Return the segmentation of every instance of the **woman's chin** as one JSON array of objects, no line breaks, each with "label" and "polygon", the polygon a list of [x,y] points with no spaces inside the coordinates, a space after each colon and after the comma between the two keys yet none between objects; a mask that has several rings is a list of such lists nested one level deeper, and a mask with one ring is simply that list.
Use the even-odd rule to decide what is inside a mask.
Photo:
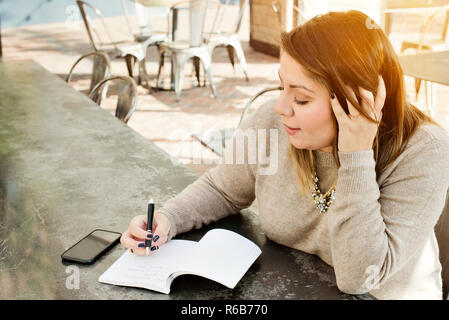
[{"label": "woman's chin", "polygon": [[290,144],[297,149],[304,149],[304,145],[302,144],[293,137],[295,136],[290,136],[289,139]]}]

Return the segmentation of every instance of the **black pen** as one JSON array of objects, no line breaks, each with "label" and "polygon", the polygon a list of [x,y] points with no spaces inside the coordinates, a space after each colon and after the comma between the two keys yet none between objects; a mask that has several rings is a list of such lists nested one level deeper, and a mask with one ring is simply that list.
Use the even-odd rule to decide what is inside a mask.
[{"label": "black pen", "polygon": [[[150,233],[152,233],[152,228],[154,212],[154,202],[151,198],[148,204],[147,223],[147,231]],[[146,255],[149,255],[149,253],[151,245],[152,240],[150,238],[149,240],[145,240]]]}]

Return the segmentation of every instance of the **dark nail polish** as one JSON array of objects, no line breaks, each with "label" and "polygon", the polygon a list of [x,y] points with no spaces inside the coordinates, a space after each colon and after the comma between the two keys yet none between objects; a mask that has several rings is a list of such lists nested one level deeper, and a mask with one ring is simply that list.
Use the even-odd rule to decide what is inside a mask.
[{"label": "dark nail polish", "polygon": [[331,91],[331,95],[330,93],[331,97],[331,99],[334,99],[335,97],[335,93]]},{"label": "dark nail polish", "polygon": [[139,243],[138,246],[140,248],[144,248],[145,247],[145,243]]},{"label": "dark nail polish", "polygon": [[150,233],[148,233],[147,236],[148,239],[152,239],[153,237],[154,236]]},{"label": "dark nail polish", "polygon": [[155,242],[157,242],[159,238],[159,237],[160,236],[156,235],[153,240]]},{"label": "dark nail polish", "polygon": [[133,249],[130,249],[131,253],[134,253]]},{"label": "dark nail polish", "polygon": [[157,250],[158,247],[154,246],[152,248],[151,246],[151,251],[153,251]]}]

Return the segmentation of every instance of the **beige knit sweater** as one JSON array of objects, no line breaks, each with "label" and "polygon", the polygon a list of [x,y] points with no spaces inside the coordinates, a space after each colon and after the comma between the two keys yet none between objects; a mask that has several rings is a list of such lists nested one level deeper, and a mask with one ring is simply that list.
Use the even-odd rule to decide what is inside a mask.
[{"label": "beige knit sweater", "polygon": [[[276,155],[270,162],[273,168],[278,167],[271,175],[261,162],[237,164],[220,164],[206,173],[177,196],[167,201],[159,211],[167,215],[172,223],[170,237],[202,226],[248,207],[256,199],[259,210],[260,224],[267,237],[276,242],[317,256],[334,268],[338,287],[341,291],[352,294],[369,293],[379,299],[442,299],[441,265],[438,257],[439,251],[434,228],[443,210],[447,210],[446,195],[449,189],[449,135],[436,125],[423,124],[410,139],[405,150],[384,173],[376,179],[374,151],[339,152],[341,165],[338,169],[331,154],[321,151],[314,151],[321,191],[326,192],[338,176],[334,201],[327,212],[320,215],[311,196],[305,197],[300,195],[295,173],[289,156],[289,140],[278,115],[273,112],[273,104],[265,104],[242,122],[241,129],[278,129],[277,149],[274,144],[267,145],[268,154],[275,151]],[[235,151],[234,148],[227,148],[227,152]]]}]

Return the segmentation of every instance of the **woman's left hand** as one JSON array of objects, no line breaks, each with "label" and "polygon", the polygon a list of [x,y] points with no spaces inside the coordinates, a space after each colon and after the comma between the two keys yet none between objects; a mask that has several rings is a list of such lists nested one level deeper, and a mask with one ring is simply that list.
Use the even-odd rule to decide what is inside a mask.
[{"label": "woman's left hand", "polygon": [[[335,95],[331,100],[332,109],[337,119],[339,127],[338,147],[338,151],[345,152],[354,152],[358,151],[371,150],[375,139],[379,124],[382,117],[382,109],[384,105],[386,94],[385,84],[381,76],[379,76],[379,83],[376,97],[370,92],[359,87],[359,91],[362,97],[362,106],[366,112],[379,122],[375,124],[366,118],[347,100],[348,107],[350,114],[346,114]],[[349,87],[348,89],[356,101],[357,100],[353,91]]]}]

